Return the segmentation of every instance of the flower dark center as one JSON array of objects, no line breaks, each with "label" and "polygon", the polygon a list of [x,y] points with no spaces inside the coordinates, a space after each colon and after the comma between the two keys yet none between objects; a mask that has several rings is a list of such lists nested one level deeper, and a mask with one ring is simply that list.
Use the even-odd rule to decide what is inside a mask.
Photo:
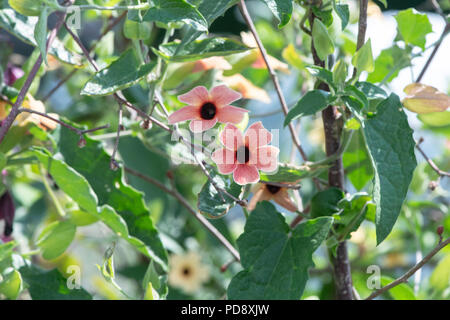
[{"label": "flower dark center", "polygon": [[236,158],[238,163],[244,164],[248,162],[250,158],[250,152],[247,146],[240,146],[236,152]]},{"label": "flower dark center", "polygon": [[276,194],[281,188],[281,187],[273,185],[267,184],[266,187],[268,191],[272,194]]},{"label": "flower dark center", "polygon": [[189,276],[191,272],[191,269],[188,267],[184,267],[182,271],[183,276]]},{"label": "flower dark center", "polygon": [[214,118],[216,114],[216,107],[213,103],[209,102],[207,102],[203,104],[200,110],[200,114],[202,119],[206,120],[210,120]]}]

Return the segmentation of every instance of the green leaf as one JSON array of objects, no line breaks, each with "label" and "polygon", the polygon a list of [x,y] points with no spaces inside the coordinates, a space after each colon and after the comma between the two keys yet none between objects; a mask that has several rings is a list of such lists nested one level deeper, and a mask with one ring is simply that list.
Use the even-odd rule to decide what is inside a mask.
[{"label": "green leaf", "polygon": [[43,59],[46,65],[47,65],[47,56],[46,52],[47,40],[47,25],[48,11],[48,7],[44,6],[40,14],[38,22],[35,27],[34,31],[34,35],[36,42],[37,45],[41,53]]},{"label": "green leaf", "polygon": [[[55,159],[47,150],[40,148],[34,148],[33,153],[49,172],[59,187],[78,204],[81,208],[85,210],[84,214],[93,216],[89,218],[84,217],[84,221],[93,221],[99,219],[112,229],[115,233],[131,243],[135,244],[136,240],[129,237],[127,226],[124,220],[111,207],[106,205],[98,208],[98,201],[97,196],[88,182],[84,177],[65,162],[59,159]],[[77,225],[80,223],[79,217],[74,217],[71,213],[70,221]]]},{"label": "green leaf", "polygon": [[155,61],[147,64],[141,65],[133,49],[129,49],[110,65],[96,73],[85,85],[81,93],[82,95],[101,96],[111,94],[115,92],[132,86],[152,71],[155,65]]},{"label": "green leaf", "polygon": [[6,298],[13,300],[17,299],[18,296],[22,289],[22,278],[20,274],[17,270],[14,270],[3,276],[3,280],[0,283],[0,294],[2,294],[6,296]]},{"label": "green leaf", "polygon": [[[240,0],[217,0],[213,1],[209,0],[204,0],[198,5],[198,9],[207,21],[209,26],[219,17],[223,15],[229,8],[236,4]],[[187,32],[183,38],[181,44],[183,46],[198,38],[202,33],[202,32],[195,29],[191,27]]]},{"label": "green leaf", "polygon": [[357,70],[357,71],[359,75],[362,71],[373,72],[374,70],[374,66],[372,50],[371,45],[371,40],[369,39],[356,53],[353,57],[352,60],[352,64]]},{"label": "green leaf", "polygon": [[387,0],[377,0],[382,3],[385,8],[387,8],[388,7]]},{"label": "green leaf", "polygon": [[443,258],[437,265],[433,271],[430,278],[430,284],[436,289],[440,291],[443,291],[450,286],[450,253],[447,253]]},{"label": "green leaf", "polygon": [[346,4],[338,4],[335,6],[335,10],[337,14],[341,20],[341,27],[343,31],[345,28],[348,24],[350,16],[349,6]]},{"label": "green leaf", "polygon": [[[154,226],[148,209],[143,198],[143,194],[128,185],[124,182],[122,170],[114,171],[110,169],[110,157],[104,149],[101,142],[86,137],[86,146],[80,150],[77,146],[80,136],[66,128],[61,128],[58,145],[60,153],[64,156],[65,162],[85,178],[93,189],[98,198],[98,204],[103,207],[99,217],[108,221],[108,225],[121,228],[120,235],[133,245],[141,252],[151,258],[165,270],[167,269],[167,255],[163,247],[157,230]],[[119,218],[115,213],[116,211],[120,216]]]},{"label": "green leaf", "polygon": [[311,217],[315,218],[325,216],[331,216],[339,211],[338,202],[346,196],[343,191],[335,187],[331,187],[331,188],[321,191],[315,194],[311,200]]},{"label": "green leaf", "polygon": [[322,90],[311,90],[304,95],[288,113],[285,119],[284,124],[286,126],[293,120],[299,117],[313,115],[327,107],[330,102],[330,93]]},{"label": "green leaf", "polygon": [[338,85],[340,85],[344,84],[348,74],[347,67],[347,65],[341,58],[335,65],[333,69],[333,82]]},{"label": "green leaf", "polygon": [[333,18],[332,9],[329,9],[327,10],[323,8],[320,8],[316,6],[312,6],[310,7],[314,15],[320,19],[327,28],[331,26],[333,22]]},{"label": "green leaf", "polygon": [[67,280],[55,269],[49,271],[43,270],[33,266],[24,266],[19,269],[23,279],[29,287],[28,288],[30,295],[33,300],[91,300],[92,296],[83,288],[78,289],[76,288],[70,289],[67,285]]},{"label": "green leaf", "polygon": [[[0,27],[26,43],[37,47],[37,44],[34,35],[34,31],[38,22],[38,17],[29,17],[21,15],[12,9],[8,8],[0,9]],[[63,43],[56,38],[53,42],[51,48],[49,48],[49,53],[64,62],[74,65],[81,65],[81,56],[75,54],[65,49]]]},{"label": "green leaf", "polygon": [[[388,291],[388,292],[392,297],[395,300],[416,300],[416,298],[412,289],[408,284],[404,283],[401,284],[397,286],[396,286]],[[382,276],[381,279],[381,286],[385,286],[394,281],[395,279],[386,276]]]},{"label": "green leaf", "polygon": [[93,213],[97,213],[97,197],[90,186],[86,179],[72,168],[67,165],[64,161],[53,158],[51,154],[46,150],[42,148],[34,148],[33,153],[43,165],[44,167],[52,176],[57,185],[69,196],[75,201],[76,201],[81,208],[88,212]]},{"label": "green leaf", "polygon": [[387,98],[387,93],[381,88],[369,82],[357,82],[354,86],[362,92],[363,92],[367,99],[383,99]]},{"label": "green leaf", "polygon": [[340,211],[339,218],[336,222],[335,230],[337,235],[338,235],[344,239],[349,239],[352,232],[356,231],[364,220],[367,214],[374,214],[376,209],[374,204],[371,202],[372,198],[364,192],[354,194],[349,197],[346,197],[339,201],[337,205]]},{"label": "green leaf", "polygon": [[334,51],[334,45],[332,40],[325,25],[319,20],[315,18],[312,30],[313,41],[318,57],[324,62],[328,55],[332,54]]},{"label": "green leaf", "polygon": [[308,165],[300,166],[296,166],[288,164],[279,164],[277,172],[272,174],[268,174],[261,172],[260,175],[260,180],[268,182],[283,182],[288,183],[297,182],[302,179],[316,177],[329,168],[330,167],[326,165],[316,166],[306,166]]},{"label": "green leaf", "polygon": [[435,112],[423,114],[420,114],[417,116],[420,121],[426,125],[426,126],[439,128],[440,127],[446,127],[450,126],[450,111],[445,111],[443,112]]},{"label": "green leaf", "polygon": [[373,83],[385,81],[389,82],[395,78],[398,74],[400,70],[406,67],[411,65],[411,60],[410,56],[407,52],[396,45],[395,45],[390,48],[382,50],[379,56],[376,58],[374,66],[374,71],[368,75],[367,81]]},{"label": "green leaf", "polygon": [[148,21],[159,22],[171,26],[174,24],[181,22],[191,25],[195,29],[199,31],[208,31],[208,23],[199,11],[191,4],[184,0],[151,0],[150,3],[152,5],[143,18],[144,21]]},{"label": "green leaf", "polygon": [[392,93],[388,98],[379,104],[376,116],[368,119],[364,122],[363,131],[365,139],[375,172],[374,191],[374,200],[377,206],[376,215],[376,222],[377,244],[381,243],[388,235],[392,229],[396,221],[407,193],[412,178],[413,172],[417,164],[414,152],[415,142],[412,136],[412,130],[409,125],[398,96]]},{"label": "green leaf", "polygon": [[152,48],[155,53],[170,62],[181,62],[194,61],[214,56],[224,56],[244,52],[250,49],[250,48],[235,40],[225,38],[215,37],[194,41],[186,45],[179,49],[180,44],[175,42],[169,43],[159,46],[159,50]]},{"label": "green leaf", "polygon": [[306,68],[310,73],[312,76],[316,77],[330,86],[335,89],[336,89],[336,87],[333,81],[333,76],[332,72],[324,68],[316,66],[310,65],[311,66],[306,66]]},{"label": "green leaf", "polygon": [[69,246],[73,240],[75,236],[76,232],[76,226],[72,223],[68,221],[57,221],[48,225],[41,233],[36,243],[41,249],[43,258],[47,260],[52,260],[60,256]]},{"label": "green leaf", "polygon": [[129,39],[136,39],[145,40],[149,38],[151,34],[151,26],[147,23],[149,22],[140,22],[134,21],[127,19],[124,24],[123,28],[124,34],[124,36]]},{"label": "green leaf", "polygon": [[[222,194],[224,201],[210,180],[208,180],[203,187],[200,192],[198,196],[198,208],[200,212],[209,218],[219,218],[223,216],[227,213],[229,209],[235,205],[235,201],[226,195]],[[235,197],[239,197],[242,190],[241,186],[221,175],[213,174],[212,177],[217,186],[226,190]]]},{"label": "green leaf", "polygon": [[243,300],[290,299],[297,300],[301,298],[308,278],[308,268],[313,267],[312,255],[327,236],[333,220],[331,217],[326,217],[310,220],[297,226],[294,230],[290,230],[283,217],[271,203],[265,201],[258,204],[247,220],[244,232],[237,241],[241,257],[241,262],[244,270],[238,273],[232,280],[227,291],[229,300],[245,299]]},{"label": "green leaf", "polygon": [[8,0],[8,2],[9,6],[21,14],[27,16],[39,16],[41,7],[41,5],[40,1],[32,0]]},{"label": "green leaf", "polygon": [[360,190],[364,188],[369,181],[372,180],[374,174],[372,165],[361,130],[359,130],[353,134],[351,141],[343,155],[343,162],[346,173],[348,178],[355,188],[356,190]]},{"label": "green leaf", "polygon": [[360,90],[354,86],[353,85],[349,85],[345,87],[344,92],[347,95],[352,97],[356,99],[360,105],[360,108],[357,109],[363,109],[368,107],[369,103],[369,102],[365,94]]},{"label": "green leaf", "polygon": [[291,17],[293,9],[292,2],[294,1],[290,0],[262,0],[269,8],[277,19],[278,19],[279,23],[278,28],[281,28],[285,26],[289,21]]},{"label": "green leaf", "polygon": [[427,34],[432,32],[432,27],[430,22],[426,14],[422,14],[418,13],[415,9],[409,7],[409,9],[400,11],[395,17],[399,34],[401,35],[406,44],[411,44],[419,47],[425,50],[426,36]]}]

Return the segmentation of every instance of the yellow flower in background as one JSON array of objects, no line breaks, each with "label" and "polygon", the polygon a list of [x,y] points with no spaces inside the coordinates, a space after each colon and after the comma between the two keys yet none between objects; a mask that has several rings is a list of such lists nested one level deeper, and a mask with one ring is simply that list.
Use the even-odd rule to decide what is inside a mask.
[{"label": "yellow flower in background", "polygon": [[169,275],[168,280],[170,285],[181,289],[188,293],[193,293],[198,290],[201,286],[209,277],[209,270],[201,261],[200,255],[195,252],[189,252],[184,254],[178,254],[170,256],[169,261]]},{"label": "yellow flower in background", "polygon": [[[15,121],[20,125],[23,126],[31,122],[35,123],[41,127],[46,130],[53,130],[57,127],[57,123],[45,117],[32,113],[22,112],[17,116]],[[42,113],[47,113],[44,104],[40,101],[35,99],[31,94],[27,94],[27,96],[22,105],[25,108],[33,110]],[[47,114],[54,118],[59,119],[59,115],[52,113]]]},{"label": "yellow flower in background", "polygon": [[258,100],[265,103],[270,103],[271,100],[267,92],[263,89],[256,86],[251,82],[243,76],[239,74],[237,74],[227,77],[222,77],[221,80],[227,84],[231,88],[241,93],[242,97],[246,99],[253,99]]},{"label": "yellow flower in background", "polygon": [[446,94],[437,90],[436,88],[426,85],[419,83],[412,83],[405,87],[404,91],[407,95],[402,102],[405,108],[413,112],[420,114],[445,111],[450,105],[450,97]]}]

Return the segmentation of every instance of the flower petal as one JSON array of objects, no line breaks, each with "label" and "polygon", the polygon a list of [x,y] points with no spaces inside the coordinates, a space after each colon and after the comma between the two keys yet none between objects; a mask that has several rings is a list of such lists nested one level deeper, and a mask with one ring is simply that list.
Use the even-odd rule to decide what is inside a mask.
[{"label": "flower petal", "polygon": [[237,124],[241,122],[244,116],[244,114],[248,112],[249,111],[242,108],[236,107],[229,105],[226,106],[218,109],[217,118],[218,116],[218,121],[222,123],[232,123]]},{"label": "flower petal", "polygon": [[235,126],[229,123],[228,123],[220,135],[220,140],[223,145],[228,149],[232,150],[236,150],[241,146],[243,145],[243,139],[242,132]]},{"label": "flower petal", "polygon": [[213,88],[212,89],[210,93],[211,100],[215,103],[217,107],[219,107],[227,105],[241,98],[241,94],[231,89],[226,85],[220,85]]},{"label": "flower petal", "polygon": [[208,90],[203,86],[197,86],[188,92],[182,95],[178,96],[179,101],[190,104],[191,105],[197,106],[201,106],[204,102],[208,102],[210,99]]},{"label": "flower petal", "polygon": [[260,185],[258,189],[254,192],[254,194],[249,203],[247,207],[247,208],[249,211],[253,211],[255,208],[258,202],[265,201],[263,200],[268,200],[272,199],[273,195],[269,192],[267,190],[265,186],[266,185]]},{"label": "flower petal", "polygon": [[272,141],[272,135],[268,130],[264,128],[261,121],[252,124],[247,130],[245,134],[245,144],[249,147],[250,151],[255,150],[259,147],[267,145]]},{"label": "flower petal", "polygon": [[256,153],[251,153],[249,164],[254,165],[260,170],[266,172],[272,172],[276,170],[278,166],[278,156],[280,151],[277,147],[273,146],[264,146],[257,149]]},{"label": "flower petal", "polygon": [[259,174],[258,169],[254,166],[243,164],[238,164],[236,168],[233,173],[233,178],[236,183],[240,185],[243,185],[251,183],[255,183],[260,180],[259,179]]},{"label": "flower petal", "polygon": [[199,60],[194,63],[194,67],[192,71],[191,70],[192,73],[209,70],[211,69],[224,70],[228,70],[232,69],[232,67],[230,63],[222,57],[216,56],[218,57],[215,56],[211,57]]},{"label": "flower petal", "polygon": [[197,133],[205,131],[211,129],[217,122],[217,117],[214,118],[210,120],[193,120],[191,121],[189,126],[192,132]]},{"label": "flower petal", "polygon": [[211,158],[216,164],[218,168],[219,173],[224,174],[229,174],[233,172],[235,170],[237,165],[235,160],[235,152],[231,150],[224,148],[217,150],[213,152]]},{"label": "flower petal", "polygon": [[298,208],[294,202],[290,199],[287,188],[282,188],[274,195],[273,199],[275,202],[288,210],[292,212],[297,212]]},{"label": "flower petal", "polygon": [[190,106],[186,106],[172,113],[168,118],[168,120],[169,124],[173,124],[184,121],[188,120],[199,119],[200,117],[199,113],[199,109],[198,107]]}]

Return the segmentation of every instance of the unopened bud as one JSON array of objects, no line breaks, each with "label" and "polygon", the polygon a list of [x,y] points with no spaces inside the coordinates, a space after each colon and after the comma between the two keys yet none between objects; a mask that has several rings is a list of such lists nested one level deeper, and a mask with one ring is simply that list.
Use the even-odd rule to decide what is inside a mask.
[{"label": "unopened bud", "polygon": [[121,123],[120,127],[119,125],[120,131],[124,131],[125,129],[125,128]]},{"label": "unopened bud", "polygon": [[110,169],[114,171],[116,171],[119,167],[118,163],[113,159],[111,159],[110,164]]},{"label": "unopened bud", "polygon": [[83,148],[85,147],[87,142],[86,141],[86,140],[82,135],[79,140],[77,145],[78,145],[79,148]]},{"label": "unopened bud", "polygon": [[444,231],[444,227],[442,226],[438,226],[437,230],[436,231],[439,236],[443,236],[442,235]]},{"label": "unopened bud", "polygon": [[172,171],[167,171],[166,175],[168,179],[169,178],[171,180],[174,178],[173,175]]},{"label": "unopened bud", "polygon": [[436,181],[430,181],[428,185],[428,188],[432,191],[434,191],[439,185],[440,184]]},{"label": "unopened bud", "polygon": [[150,120],[147,119],[145,120],[141,123],[141,128],[145,129],[146,130],[150,129],[151,128],[151,124]]}]

